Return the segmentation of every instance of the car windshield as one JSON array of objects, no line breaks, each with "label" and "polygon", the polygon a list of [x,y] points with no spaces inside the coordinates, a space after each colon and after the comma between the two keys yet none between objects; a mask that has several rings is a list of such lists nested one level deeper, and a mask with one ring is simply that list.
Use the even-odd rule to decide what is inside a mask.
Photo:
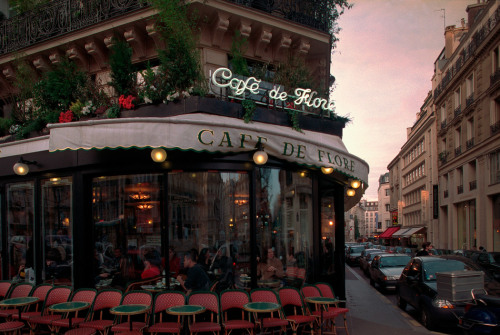
[{"label": "car windshield", "polygon": [[365,250],[364,246],[359,246],[355,247],[351,247],[350,252],[353,253],[360,253],[364,250]]},{"label": "car windshield", "polygon": [[380,262],[380,266],[383,267],[403,267],[407,265],[411,258],[410,256],[405,256],[401,256],[381,257]]},{"label": "car windshield", "polygon": [[458,271],[469,270],[469,268],[463,263],[459,261],[453,260],[444,260],[440,261],[424,262],[424,281],[436,281],[436,272],[445,272]]}]

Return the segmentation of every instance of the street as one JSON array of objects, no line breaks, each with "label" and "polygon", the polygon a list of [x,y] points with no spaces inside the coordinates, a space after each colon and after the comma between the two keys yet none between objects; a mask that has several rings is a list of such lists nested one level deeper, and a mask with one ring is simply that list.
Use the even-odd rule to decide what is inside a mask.
[{"label": "street", "polygon": [[[353,335],[358,334],[428,334],[451,334],[449,335],[461,334],[460,330],[450,330],[446,332],[442,332],[429,331],[419,323],[418,317],[414,309],[407,307],[407,311],[403,311],[396,305],[396,296],[394,291],[381,292],[369,285],[369,280],[362,272],[359,267],[351,267],[346,264],[346,294],[347,306],[350,310],[349,321],[349,334]],[[344,329],[339,329],[339,334],[345,334]],[[340,317],[337,321],[337,325],[340,325]]]}]

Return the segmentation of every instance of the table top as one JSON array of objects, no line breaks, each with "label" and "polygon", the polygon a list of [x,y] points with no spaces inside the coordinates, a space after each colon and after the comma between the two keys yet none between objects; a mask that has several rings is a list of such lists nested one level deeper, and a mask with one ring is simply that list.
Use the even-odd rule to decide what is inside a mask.
[{"label": "table top", "polygon": [[257,284],[261,287],[278,287],[281,285],[281,281],[277,279],[261,279],[257,281]]},{"label": "table top", "polygon": [[0,301],[0,306],[5,306],[12,307],[19,306],[23,306],[38,302],[40,298],[34,297],[20,297],[16,298],[13,298],[7,299]]},{"label": "table top", "polygon": [[244,305],[243,308],[248,311],[253,312],[272,312],[277,311],[280,307],[280,305],[276,303],[268,302],[251,302]]},{"label": "table top", "polygon": [[55,304],[49,307],[49,309],[55,312],[70,312],[82,310],[87,308],[90,306],[90,302],[73,301],[69,301],[71,302],[66,302]]},{"label": "table top", "polygon": [[206,309],[205,307],[198,305],[182,305],[178,306],[174,306],[167,309],[166,312],[173,315],[193,315],[203,313]]},{"label": "table top", "polygon": [[306,297],[304,300],[307,302],[318,304],[322,304],[326,305],[339,303],[340,302],[339,300],[335,298],[323,297]]},{"label": "table top", "polygon": [[127,304],[129,305],[122,305],[116,306],[110,309],[110,313],[117,315],[134,315],[144,313],[150,309],[150,305],[131,304]]}]

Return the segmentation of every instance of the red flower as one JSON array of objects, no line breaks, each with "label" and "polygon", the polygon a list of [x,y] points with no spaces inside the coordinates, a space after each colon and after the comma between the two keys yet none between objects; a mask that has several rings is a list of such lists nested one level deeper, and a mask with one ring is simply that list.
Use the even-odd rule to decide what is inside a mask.
[{"label": "red flower", "polygon": [[73,121],[74,117],[73,112],[70,110],[65,111],[67,112],[61,112],[59,118],[59,123],[65,123]]},{"label": "red flower", "polygon": [[134,107],[133,101],[135,100],[135,97],[131,95],[130,95],[126,97],[123,95],[122,94],[119,98],[119,106],[124,108],[127,109],[133,109]]}]

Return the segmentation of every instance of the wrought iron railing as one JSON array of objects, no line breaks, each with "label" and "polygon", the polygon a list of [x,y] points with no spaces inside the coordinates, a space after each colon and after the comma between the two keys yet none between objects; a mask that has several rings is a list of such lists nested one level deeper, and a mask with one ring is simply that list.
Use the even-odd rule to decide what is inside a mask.
[{"label": "wrought iron railing", "polygon": [[[0,22],[0,54],[16,51],[34,44],[84,28],[134,11],[142,8],[151,7],[150,3],[146,0],[54,0],[35,9]],[[271,15],[280,17],[326,32],[330,32],[335,24],[332,20],[332,12],[328,7],[329,1],[325,0],[227,0],[237,4],[264,11]]]},{"label": "wrought iron railing", "polygon": [[466,107],[468,107],[473,104],[474,100],[474,95],[473,93],[468,97],[466,99]]},{"label": "wrought iron railing", "polygon": [[458,187],[457,185],[457,192],[458,194],[462,194],[463,192],[463,185],[459,185]]},{"label": "wrought iron railing", "polygon": [[499,132],[500,130],[500,121],[497,121],[497,122],[491,125],[490,126],[491,135],[493,135]]},{"label": "wrought iron railing", "polygon": [[496,82],[500,80],[500,70],[496,70],[495,73],[493,73],[490,77],[490,85],[492,85],[496,83]]},{"label": "wrought iron railing", "polygon": [[466,148],[467,150],[471,149],[474,145],[474,138],[472,138],[466,141]]},{"label": "wrought iron railing", "polygon": [[446,120],[443,120],[441,123],[441,129],[445,129],[447,124]]},{"label": "wrought iron railing", "polygon": [[0,22],[0,54],[12,52],[49,39],[58,36],[69,33],[130,12],[146,7],[150,6],[147,1],[141,0],[54,0],[33,10],[21,14]]},{"label": "wrought iron railing", "polygon": [[455,156],[457,156],[461,155],[462,151],[462,150],[461,146],[459,146],[455,148]]},{"label": "wrought iron railing", "polygon": [[455,108],[454,112],[454,116],[455,118],[461,114],[462,110],[461,111],[461,107],[460,105],[456,108]]}]

